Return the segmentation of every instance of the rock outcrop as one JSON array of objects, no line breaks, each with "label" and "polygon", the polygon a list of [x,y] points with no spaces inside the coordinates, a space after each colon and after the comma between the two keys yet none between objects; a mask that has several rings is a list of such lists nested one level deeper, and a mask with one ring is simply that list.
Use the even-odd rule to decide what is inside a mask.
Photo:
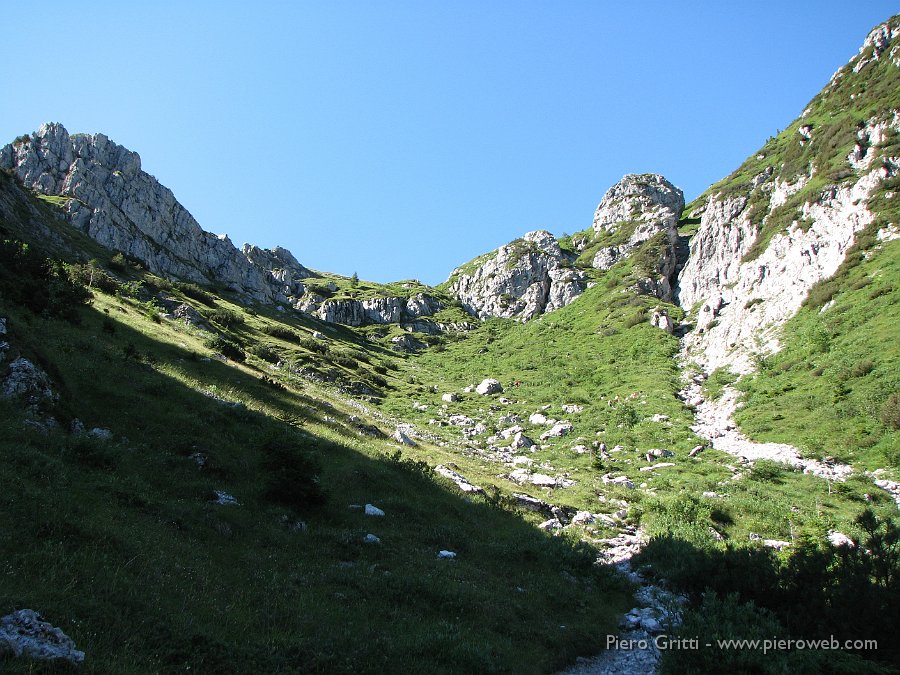
[{"label": "rock outcrop", "polygon": [[594,237],[604,237],[616,241],[600,248],[594,255],[592,262],[594,268],[604,271],[630,256],[638,247],[656,237],[660,239],[658,259],[652,269],[641,270],[649,276],[640,282],[638,290],[668,301],[673,299],[672,285],[676,269],[677,224],[685,205],[682,191],[659,174],[629,174],[607,191],[595,212],[593,223]]},{"label": "rock outcrop", "polygon": [[60,663],[66,662],[75,666],[83,665],[86,653],[76,649],[74,641],[61,630],[44,621],[40,615],[30,609],[24,609],[0,618],[0,660],[7,656]]},{"label": "rock outcrop", "polygon": [[579,254],[598,240],[606,241],[593,256],[591,267],[604,272],[633,254],[638,248],[656,237],[660,238],[659,255],[635,290],[655,295],[666,301],[672,300],[672,282],[676,269],[675,245],[677,240],[677,223],[684,206],[683,193],[663,177],[655,174],[629,174],[608,190],[595,211],[592,236],[581,237],[575,243],[576,252],[563,250],[557,240],[546,230],[534,231],[454,271],[448,280],[449,290],[457,296],[465,309],[481,319],[492,317],[515,318],[524,321],[567,305],[580,296],[587,287],[590,276],[584,262],[578,262]]},{"label": "rock outcrop", "polygon": [[586,286],[586,276],[572,265],[575,256],[561,250],[558,242],[548,231],[538,230],[526,234],[520,239],[501,247],[473,269],[458,268],[451,275],[449,287],[467,311],[480,318],[501,317],[527,320],[541,314],[567,305],[580,295]]},{"label": "rock outcrop", "polygon": [[43,194],[68,198],[63,208],[69,222],[106,247],[139,259],[152,273],[202,283],[218,283],[263,302],[280,301],[292,288],[273,269],[289,270],[291,280],[302,276],[302,266],[283,248],[266,253],[252,246],[242,254],[225,235],[217,236],[205,231],[167,188],[142,169],[139,155],[113,142],[103,134],[69,134],[61,124],[47,123],[31,136],[0,148],[0,169],[12,170],[25,186]]},{"label": "rock outcrop", "polygon": [[[415,329],[419,319],[431,316],[442,308],[440,303],[430,296],[420,293],[408,299],[393,297],[380,297],[363,300],[350,299],[332,300],[323,299],[315,305],[305,305],[303,310],[327,322],[355,326],[371,324],[411,323]],[[422,332],[432,332],[424,324]]]}]

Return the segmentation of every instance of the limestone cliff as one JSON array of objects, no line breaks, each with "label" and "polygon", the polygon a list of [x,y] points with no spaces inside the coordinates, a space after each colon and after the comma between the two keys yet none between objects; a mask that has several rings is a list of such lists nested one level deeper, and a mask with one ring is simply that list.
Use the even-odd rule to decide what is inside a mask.
[{"label": "limestone cliff", "polygon": [[496,317],[515,318],[525,321],[569,304],[581,295],[596,272],[605,272],[617,263],[625,261],[639,248],[659,236],[662,240],[659,256],[635,290],[671,300],[671,281],[675,272],[675,245],[677,237],[677,223],[684,206],[683,193],[661,176],[653,174],[629,174],[608,190],[595,211],[592,228],[574,239],[574,250],[563,250],[558,240],[545,230],[530,232],[518,239],[455,270],[448,281],[448,289],[458,297],[467,310],[480,318]]},{"label": "limestone cliff", "polygon": [[191,215],[176,199],[171,191],[142,169],[139,155],[111,141],[103,134],[69,134],[61,124],[47,123],[34,133],[0,149],[0,169],[12,170],[25,186],[45,195],[65,197],[64,209],[69,222],[103,245],[138,259],[153,273],[203,283],[219,283],[260,301],[285,301],[294,290],[267,265],[277,260],[281,269],[290,268],[291,282],[302,275],[302,269],[290,253],[281,249],[265,254],[255,247],[245,255],[224,235],[217,236],[203,230]]},{"label": "limestone cliff", "polygon": [[880,191],[888,201],[894,194],[885,188],[900,172],[900,103],[896,94],[900,91],[900,21],[895,18],[871,31],[858,55],[842,68],[795,122],[770,141],[731,176],[714,186],[696,202],[694,216],[700,215],[699,229],[690,242],[690,256],[678,279],[677,298],[684,308],[695,312],[696,329],[687,335],[687,346],[692,358],[709,371],[726,365],[736,372],[751,371],[753,354],[778,350],[779,328],[798,310],[812,285],[834,274],[860,231],[876,222],[877,216],[869,208],[869,201]]}]

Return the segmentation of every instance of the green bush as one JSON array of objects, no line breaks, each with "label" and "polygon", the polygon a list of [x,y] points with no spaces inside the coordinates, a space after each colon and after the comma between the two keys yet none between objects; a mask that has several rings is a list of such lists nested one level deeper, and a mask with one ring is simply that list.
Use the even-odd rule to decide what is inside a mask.
[{"label": "green bush", "polygon": [[77,323],[79,319],[78,308],[90,302],[94,295],[79,282],[78,275],[70,274],[69,268],[63,263],[49,259],[28,244],[14,239],[0,241],[0,290],[10,300],[27,308],[32,312]]},{"label": "green bush", "polygon": [[222,336],[215,336],[205,341],[205,346],[210,349],[215,351],[232,360],[242,362],[246,360],[246,355],[242,348],[236,343]]},{"label": "green bush", "polygon": [[320,467],[312,452],[314,448],[303,442],[294,435],[286,432],[272,432],[263,438],[258,448],[263,454],[262,469],[265,476],[265,484],[262,495],[263,499],[271,503],[301,512],[325,503],[326,495],[320,483],[319,477]]},{"label": "green bush", "polygon": [[254,355],[270,363],[277,363],[280,361],[280,357],[278,353],[267,345],[263,344],[254,344],[249,347],[249,351]]},{"label": "green bush", "polygon": [[210,307],[217,307],[216,302],[214,297],[199,286],[193,283],[177,282],[174,287],[184,295]]},{"label": "green bush", "polygon": [[765,459],[761,459],[754,462],[749,474],[749,479],[760,482],[780,483],[785,472],[793,469],[781,463]]},{"label": "green bush", "polygon": [[230,328],[244,324],[244,319],[237,313],[231,310],[223,309],[216,309],[216,310],[208,314],[208,319],[214,323],[225,328]]},{"label": "green bush", "polygon": [[900,429],[900,392],[893,392],[884,403],[881,408],[880,415],[880,419],[885,425],[894,430]]}]

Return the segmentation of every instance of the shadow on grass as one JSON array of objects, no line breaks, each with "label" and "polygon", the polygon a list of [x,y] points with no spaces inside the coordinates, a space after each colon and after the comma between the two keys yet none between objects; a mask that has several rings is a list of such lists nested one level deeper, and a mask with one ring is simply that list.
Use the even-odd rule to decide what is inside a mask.
[{"label": "shadow on grass", "polygon": [[[101,442],[23,424],[22,412],[5,401],[0,408],[0,558],[3,562],[0,615],[29,606],[66,631],[87,654],[86,672],[294,672],[546,672],[601,648],[629,594],[619,581],[594,563],[594,553],[576,542],[543,534],[513,514],[483,500],[461,497],[419,464],[389,455],[393,447],[359,433],[342,413],[304,393],[274,388],[251,372],[215,360],[203,361],[188,348],[160,341],[110,315],[115,331],[102,330],[105,313],[87,307],[78,326],[32,316],[20,308],[4,307],[14,348],[46,365],[63,397],[55,414],[64,422],[73,417],[113,430],[113,441]],[[290,499],[290,483],[316,467],[325,504]],[[377,504],[388,515],[372,519],[350,505]],[[240,505],[222,506],[212,501],[217,490],[233,495]],[[31,665],[8,661],[0,666],[12,672],[38,672]],[[455,560],[436,559],[441,548],[457,552]],[[324,415],[335,418],[336,427],[318,427]],[[270,490],[273,475],[280,481],[277,500]],[[371,532],[381,544],[363,542]],[[143,322],[132,309],[129,321]]]},{"label": "shadow on grass", "polygon": [[[787,558],[768,548],[701,548],[680,539],[662,537],[652,540],[634,562],[659,574],[677,591],[687,595],[689,602],[674,637],[698,640],[698,649],[677,649],[663,652],[662,672],[845,673],[895,672],[900,663],[895,631],[900,619],[900,547],[896,527],[867,510],[856,521],[865,535],[852,546],[817,545],[813,542],[800,542]],[[771,645],[764,652],[762,640],[826,640],[824,648],[780,648]],[[720,646],[718,640],[755,640],[761,641],[757,647]]]}]

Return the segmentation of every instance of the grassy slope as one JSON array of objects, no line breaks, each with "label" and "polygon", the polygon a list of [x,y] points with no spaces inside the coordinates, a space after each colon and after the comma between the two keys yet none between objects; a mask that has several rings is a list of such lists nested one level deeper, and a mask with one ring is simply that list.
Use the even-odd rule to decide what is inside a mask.
[{"label": "grassy slope", "polygon": [[[900,397],[900,338],[897,301],[900,284],[900,256],[896,242],[880,246],[874,235],[879,229],[900,223],[900,203],[895,199],[900,183],[896,177],[886,180],[869,200],[869,208],[876,216],[874,224],[858,236],[858,242],[834,277],[813,288],[805,307],[783,328],[783,351],[761,362],[759,372],[738,385],[747,393],[736,420],[752,438],[795,444],[811,456],[831,455],[867,468],[900,467],[900,435],[886,420],[891,396]],[[758,239],[746,257],[750,260],[764,250],[773,235],[801,218],[800,209],[832,186],[855,181],[858,177],[846,160],[857,141],[857,133],[873,116],[882,119],[892,110],[900,110],[900,71],[886,55],[900,42],[896,39],[881,58],[854,74],[850,64],[810,102],[804,115],[769,141],[730,176],[711,187],[685,210],[689,213],[703,204],[710,195],[742,194],[748,197],[753,218],[760,228]],[[769,167],[773,178],[791,182],[813,170],[812,179],[782,206],[770,211],[767,197],[761,189],[751,190],[750,181]],[[871,170],[900,152],[900,134],[890,129],[881,144],[872,148]],[[812,127],[812,141],[801,144],[798,130],[805,125]],[[861,57],[871,57],[871,47]],[[835,306],[824,306],[833,297]]]},{"label": "grassy slope", "polygon": [[[476,484],[497,486],[502,493],[525,492],[554,503],[597,512],[615,512],[619,507],[614,500],[623,499],[630,503],[628,521],[643,524],[651,535],[672,533],[703,546],[716,546],[709,530],[714,527],[731,545],[750,546],[750,534],[789,541],[806,533],[821,539],[830,528],[849,530],[849,523],[866,502],[863,495],[874,490],[866,481],[851,481],[839,488],[777,465],[732,481],[734,457],[709,449],[690,459],[687,452],[699,441],[690,430],[692,415],[674,395],[682,384],[674,357],[678,347],[677,339],[643,322],[628,326],[640,310],[659,302],[601,281],[571,305],[524,324],[496,319],[436,350],[408,359],[409,381],[388,393],[382,408],[394,416],[416,420],[423,427],[429,419],[461,414],[487,422],[488,433],[463,441],[458,427],[426,427],[443,438],[461,471]],[[499,417],[516,413],[534,441],[548,427],[528,425],[527,417],[548,404],[547,417],[570,420],[575,426],[571,435],[549,441],[533,452],[519,451],[535,461],[535,471],[557,475],[564,472],[577,483],[566,490],[520,486],[502,477],[511,469],[482,459],[487,437],[500,428]],[[591,454],[575,454],[571,447],[598,440],[625,448],[597,464]],[[498,377],[506,388],[504,394],[487,397],[460,392],[464,386],[480,382],[485,377]],[[643,489],[631,490],[602,483],[601,477],[607,473],[628,476]],[[648,460],[643,456],[654,447],[674,451],[675,457]],[[878,510],[890,513],[893,505],[885,493],[874,496]],[[582,413],[566,415],[560,406],[571,402],[585,406]],[[675,462],[675,466],[648,472],[639,469],[660,461]],[[440,395],[453,390],[461,396],[459,403],[443,404]],[[588,538],[609,536],[610,532],[598,526],[587,530]],[[609,279],[629,279],[629,273],[613,268]],[[668,421],[653,422],[655,414],[667,415]],[[704,492],[715,492],[718,497],[701,497]],[[426,406],[427,410],[415,410],[413,403]],[[501,395],[513,403],[499,404]],[[678,317],[679,308],[669,308]]]},{"label": "grassy slope", "polygon": [[[599,647],[626,601],[624,589],[593,565],[593,556],[568,539],[547,538],[522,517],[477,498],[465,499],[419,464],[393,457],[393,444],[358,433],[350,416],[361,414],[332,388],[309,382],[249,355],[245,364],[210,359],[203,333],[174,321],[152,322],[142,302],[98,293],[91,307],[81,310],[80,326],[45,318],[0,299],[0,315],[8,317],[12,349],[39,362],[51,375],[62,398],[55,415],[65,423],[74,416],[115,433],[110,443],[75,438],[58,430],[44,432],[23,423],[22,410],[5,401],[0,408],[0,485],[0,556],[3,560],[0,613],[31,606],[62,627],[88,655],[88,672],[172,672],[186,669],[221,672],[400,671],[423,667],[431,671],[543,672]],[[266,496],[276,470],[268,460],[274,447],[316,458],[328,500],[325,506],[291,509]],[[224,333],[248,346],[262,341],[308,365],[323,356],[262,332],[268,325],[286,326],[282,316],[251,312],[218,296],[215,303],[240,315],[244,320]],[[344,330],[331,332],[331,352],[358,350],[361,339]],[[349,504],[377,503],[389,514],[383,519],[367,518]],[[214,490],[225,490],[241,502],[236,508],[210,503]],[[363,356],[388,363],[393,358],[371,344]],[[442,547],[459,553],[454,562],[435,559]],[[382,538],[382,545],[365,545],[361,538],[370,531]],[[30,665],[4,661],[4,669],[33,672]],[[200,470],[189,455],[199,451],[208,459]],[[302,518],[309,531],[296,533],[288,525]],[[304,331],[303,321],[288,320],[291,330]],[[261,375],[282,382],[285,390],[261,380]],[[146,282],[163,283],[131,270]]]}]

